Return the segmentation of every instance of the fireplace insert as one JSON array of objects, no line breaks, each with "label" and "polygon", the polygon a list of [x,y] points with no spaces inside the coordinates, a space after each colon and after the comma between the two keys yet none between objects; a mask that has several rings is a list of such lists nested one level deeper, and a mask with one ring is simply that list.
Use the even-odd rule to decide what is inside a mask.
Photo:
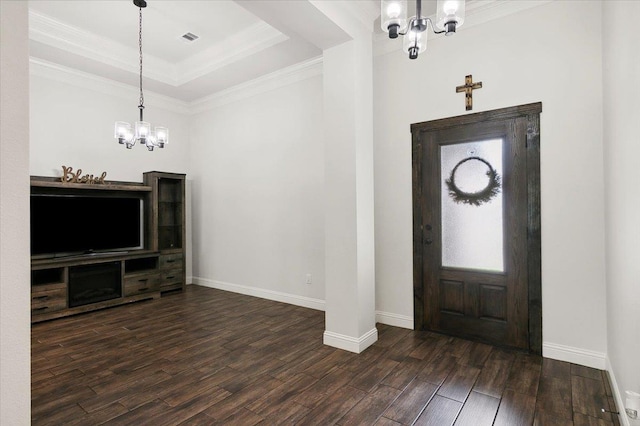
[{"label": "fireplace insert", "polygon": [[121,274],[121,261],[110,262],[71,267],[69,269],[69,284],[68,289],[69,303],[69,307],[75,307],[122,297]]}]

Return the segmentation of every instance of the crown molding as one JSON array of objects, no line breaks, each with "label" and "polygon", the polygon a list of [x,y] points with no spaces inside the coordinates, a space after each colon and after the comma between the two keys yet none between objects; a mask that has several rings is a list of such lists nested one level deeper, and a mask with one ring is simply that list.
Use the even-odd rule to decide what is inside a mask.
[{"label": "crown molding", "polygon": [[371,0],[363,1],[344,1],[322,0],[309,0],[309,2],[328,17],[352,37],[362,32],[371,33],[374,29],[374,22],[381,12]]},{"label": "crown molding", "polygon": [[191,113],[195,114],[245,99],[298,82],[323,74],[322,64],[324,59],[320,56],[282,69],[262,76],[250,81],[229,88],[205,97],[196,100],[189,103],[191,109]]},{"label": "crown molding", "polygon": [[[186,115],[195,114],[245,99],[317,76],[322,75],[322,69],[323,57],[319,57],[282,69],[191,102],[184,101],[145,90],[145,104]],[[74,86],[125,99],[138,99],[139,92],[137,87],[129,85],[36,58],[30,57],[30,75],[40,77]]]},{"label": "crown molding", "polygon": [[235,34],[225,43],[215,45],[178,63],[177,67],[182,77],[178,78],[175,85],[181,85],[212,72],[229,64],[285,41],[290,38],[285,35],[266,23],[261,21]]},{"label": "crown molding", "polygon": [[[458,31],[462,32],[470,28],[526,10],[544,5],[552,2],[554,0],[523,0],[519,1],[507,0],[467,0],[465,21],[463,26]],[[374,56],[379,56],[391,53],[400,50],[402,46],[402,41],[389,39],[386,32],[374,34]],[[443,36],[428,31],[428,40]],[[430,18],[435,21],[435,15],[431,15]]]},{"label": "crown molding", "polygon": [[[137,103],[139,95],[139,89],[133,86],[117,82],[113,80],[67,67],[37,58],[30,57],[29,64],[29,72],[31,76],[36,76],[63,83],[76,87],[82,88],[117,97]],[[145,90],[145,104],[177,113],[186,115],[190,113],[190,107],[188,103],[178,99],[158,94],[151,91]]]},{"label": "crown molding", "polygon": [[356,12],[360,19],[367,25],[371,25],[380,15],[380,9],[379,2],[350,2],[349,4],[356,9]]},{"label": "crown molding", "polygon": [[[99,36],[95,34],[61,22],[29,9],[29,38],[34,41],[102,63],[119,69],[137,74],[139,71],[137,58],[139,54],[138,50]],[[176,74],[174,65],[151,55],[145,55],[145,77],[153,79],[168,84],[174,84]]]},{"label": "crown molding", "polygon": [[465,25],[467,22],[467,17],[473,17],[472,21],[468,27],[472,27],[476,25],[481,24],[529,9],[544,5],[552,2],[554,0],[522,0],[518,1],[508,0],[469,0],[466,9]]},{"label": "crown molding", "polygon": [[[218,44],[176,63],[166,61],[145,53],[145,77],[176,87],[180,86],[241,59],[285,41],[289,38],[264,22],[260,22],[234,34],[226,43]],[[73,26],[65,24],[45,15],[29,10],[29,38],[37,42],[135,74],[139,72],[137,59],[139,54],[138,50]]]}]

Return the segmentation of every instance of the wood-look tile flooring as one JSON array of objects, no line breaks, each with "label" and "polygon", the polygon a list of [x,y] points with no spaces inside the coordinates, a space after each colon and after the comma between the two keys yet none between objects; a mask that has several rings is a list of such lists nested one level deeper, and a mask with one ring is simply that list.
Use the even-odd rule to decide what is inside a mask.
[{"label": "wood-look tile flooring", "polygon": [[287,424],[312,425],[494,425],[498,426],[537,425],[618,425],[618,418],[600,409],[616,411],[607,378],[601,371],[426,332],[419,332],[378,324],[379,341],[359,355],[322,345],[324,318],[323,312],[192,285],[184,292],[159,299],[32,325],[32,425],[90,425],[107,424],[130,425],[264,425]]}]

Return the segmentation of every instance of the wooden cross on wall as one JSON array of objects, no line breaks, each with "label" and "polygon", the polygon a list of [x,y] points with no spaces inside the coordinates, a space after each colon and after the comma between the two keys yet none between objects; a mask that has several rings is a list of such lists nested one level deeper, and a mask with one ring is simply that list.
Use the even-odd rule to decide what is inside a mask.
[{"label": "wooden cross on wall", "polygon": [[465,108],[467,111],[472,110],[473,106],[473,102],[472,93],[473,90],[482,88],[482,82],[478,82],[474,83],[472,81],[472,75],[467,75],[465,78],[465,84],[461,86],[456,86],[456,93],[465,92]]}]

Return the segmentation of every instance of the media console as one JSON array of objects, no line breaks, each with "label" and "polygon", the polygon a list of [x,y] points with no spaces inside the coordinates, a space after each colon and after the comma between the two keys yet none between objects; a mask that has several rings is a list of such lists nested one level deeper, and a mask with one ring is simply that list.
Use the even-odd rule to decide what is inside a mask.
[{"label": "media console", "polygon": [[[57,178],[31,176],[31,194],[36,197],[47,196],[64,198],[69,197],[91,197],[116,200],[124,198],[136,198],[142,201],[142,227],[139,247],[125,250],[117,249],[99,252],[55,254],[31,256],[31,310],[33,323],[143,300],[159,298],[163,292],[183,290],[186,282],[185,255],[185,174],[154,172],[144,173],[144,183],[107,181],[103,184],[64,183]],[[92,233],[92,228],[109,219],[103,218],[89,227],[85,220],[74,233]],[[68,211],[69,215],[93,215],[90,211]],[[57,237],[43,246],[56,248],[56,240],[62,238],[58,232]],[[61,241],[59,247],[67,247]]]}]

